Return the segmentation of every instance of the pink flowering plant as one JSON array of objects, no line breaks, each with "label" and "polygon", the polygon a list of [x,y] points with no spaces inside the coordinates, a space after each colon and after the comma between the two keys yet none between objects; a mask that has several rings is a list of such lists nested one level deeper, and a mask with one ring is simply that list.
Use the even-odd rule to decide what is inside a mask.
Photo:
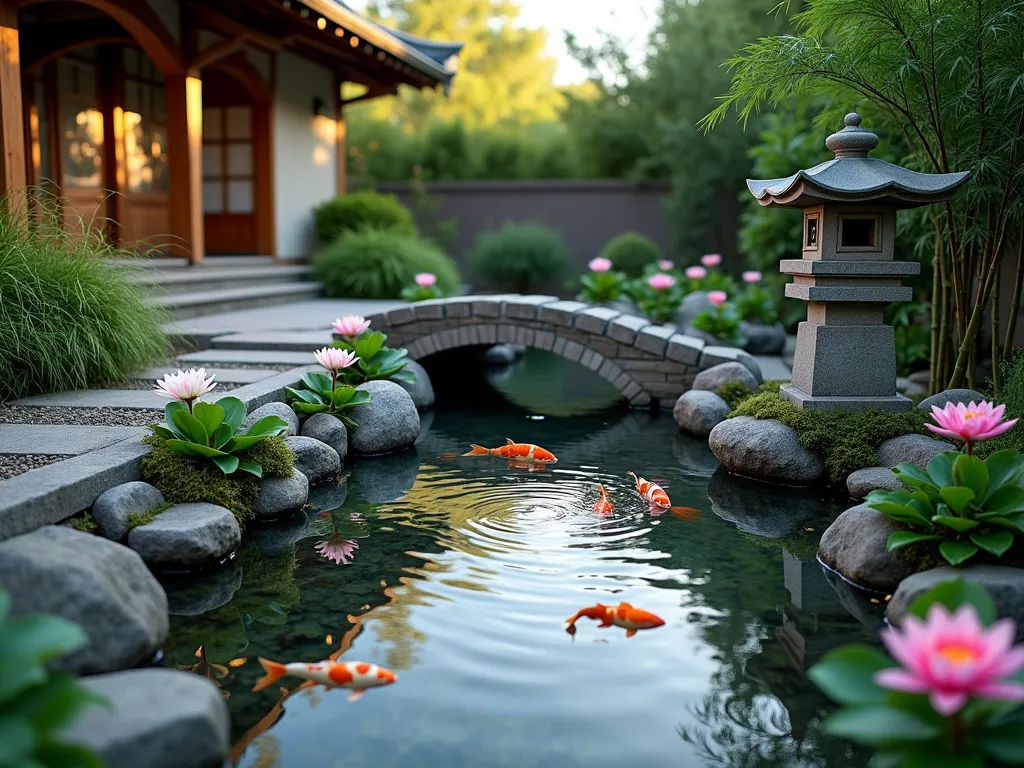
[{"label": "pink flowering plant", "polygon": [[580,301],[584,301],[601,304],[615,301],[621,297],[627,285],[627,276],[622,272],[614,269],[611,260],[603,257],[597,257],[588,262],[589,272],[580,278],[581,289],[577,297]]},{"label": "pink flowering plant", "polygon": [[941,583],[915,601],[898,627],[882,629],[881,640],[888,653],[865,645],[847,645],[829,652],[807,672],[811,680],[842,707],[825,721],[825,731],[878,749],[871,765],[913,768],[1024,765],[1024,685],[1021,680],[1024,663],[1024,645],[1013,645],[1017,627],[1011,619],[997,619],[992,599],[982,586],[958,579]]},{"label": "pink flowering plant", "polygon": [[689,266],[684,269],[683,273],[688,279],[688,292],[721,290],[732,296],[736,293],[736,284],[730,275],[719,270],[723,260],[721,254],[706,254],[700,258],[700,264]]},{"label": "pink flowering plant", "polygon": [[721,341],[736,346],[742,346],[746,341],[740,330],[740,319],[735,306],[728,301],[728,295],[725,291],[713,290],[708,292],[708,300],[713,307],[709,310],[698,314],[692,319],[691,324],[694,328],[708,334]]},{"label": "pink flowering plant", "polygon": [[[405,370],[408,363],[406,349],[402,348],[398,349],[385,346],[387,336],[382,332],[370,330],[371,321],[359,316],[347,316],[334,322],[335,338],[332,348],[344,350],[355,354],[355,365],[345,367],[338,377],[347,384],[360,384],[372,380],[394,380],[415,384],[416,378],[412,371]],[[351,334],[345,331],[356,331]]]},{"label": "pink flowering plant", "polygon": [[682,285],[675,275],[667,272],[651,272],[634,280],[630,292],[638,308],[654,322],[663,323],[673,319],[679,308],[685,293]]},{"label": "pink flowering plant", "polygon": [[[900,524],[902,528],[890,534],[886,547],[891,550],[911,545],[937,546],[942,557],[954,567],[966,562],[983,552],[991,559],[999,559],[1014,546],[1016,536],[1024,531],[1024,487],[1019,483],[1024,474],[1024,456],[1012,449],[995,452],[984,461],[970,453],[951,451],[934,456],[923,470],[913,464],[903,463],[895,467],[897,478],[910,489],[892,492],[874,491],[865,499],[868,505]],[[984,402],[979,405],[948,404],[944,409],[934,408],[933,417],[941,426],[925,425],[940,435],[962,440],[970,452],[976,441],[989,439],[1003,433],[1015,424],[1017,420],[1003,421],[1003,407]]]},{"label": "pink flowering plant", "polygon": [[401,298],[409,302],[414,302],[432,299],[441,298],[443,295],[437,283],[437,277],[434,273],[419,273],[414,276],[414,283],[404,288],[400,293]]},{"label": "pink flowering plant", "polygon": [[370,393],[340,381],[343,373],[359,361],[354,351],[332,347],[326,347],[314,353],[314,358],[328,373],[309,371],[302,375],[303,388],[286,387],[286,393],[292,407],[296,412],[305,414],[328,413],[337,417],[350,429],[355,429],[359,425],[342,411],[370,401]]},{"label": "pink flowering plant", "polygon": [[738,293],[736,297],[736,308],[740,319],[750,323],[755,323],[771,325],[778,321],[778,316],[772,296],[762,288],[761,283],[763,276],[759,271],[750,270],[742,273],[742,279],[746,286],[744,290]]}]

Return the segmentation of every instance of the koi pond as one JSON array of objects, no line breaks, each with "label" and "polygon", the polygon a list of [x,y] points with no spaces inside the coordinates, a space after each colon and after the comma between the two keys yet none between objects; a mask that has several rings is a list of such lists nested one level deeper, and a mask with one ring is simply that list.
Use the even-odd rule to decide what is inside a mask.
[{"label": "koi pond", "polygon": [[[515,367],[486,374],[494,390],[477,381],[425,416],[415,451],[348,463],[340,483],[315,489],[301,518],[249,532],[242,550],[222,572],[189,582],[167,582],[173,614],[164,663],[207,675],[219,685],[233,714],[233,765],[253,767],[493,768],[599,766],[864,766],[869,754],[820,732],[830,705],[805,675],[825,651],[847,641],[876,642],[882,607],[828,581],[815,559],[818,537],[848,500],[747,482],[724,474],[704,442],[681,435],[669,413],[658,417],[619,408],[604,383],[577,365],[532,352]],[[398,680],[349,704],[347,690],[304,687],[288,676],[256,694],[250,691],[263,673],[256,657],[284,662],[332,660],[373,662],[395,672]],[[571,637],[564,621],[584,606],[624,602],[659,615],[666,623],[627,638],[625,629],[582,619]],[[495,457],[460,457],[472,443],[498,447],[507,437],[544,446],[560,461],[531,472]],[[674,504],[699,509],[701,515],[653,515],[636,492],[629,470],[665,486]],[[599,483],[615,506],[610,515],[596,514]]]}]

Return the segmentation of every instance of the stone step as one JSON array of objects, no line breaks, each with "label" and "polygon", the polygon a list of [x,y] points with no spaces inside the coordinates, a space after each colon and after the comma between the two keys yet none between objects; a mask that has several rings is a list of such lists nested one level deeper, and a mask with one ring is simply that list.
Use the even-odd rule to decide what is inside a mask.
[{"label": "stone step", "polygon": [[297,366],[316,364],[311,352],[260,350],[232,349],[209,349],[180,355],[177,359],[181,364],[191,366],[199,365],[216,367],[216,363],[243,363],[255,365],[280,365],[289,364]]},{"label": "stone step", "polygon": [[215,337],[210,344],[216,349],[261,350],[308,352],[333,344],[333,333],[330,329],[322,331],[267,331],[248,333],[238,333]]},{"label": "stone step", "polygon": [[0,454],[17,454],[78,455],[92,451],[132,438],[149,434],[150,430],[142,427],[20,424],[5,424],[0,430]]},{"label": "stone step", "polygon": [[[208,375],[214,376],[216,381],[228,384],[250,384],[275,375],[277,371],[267,370],[220,368],[205,366]],[[153,368],[131,374],[127,377],[133,381],[154,381],[162,378],[166,375],[176,373],[183,368],[179,366],[171,366],[169,367]]]},{"label": "stone step", "polygon": [[308,265],[263,265],[255,266],[173,269],[168,270],[147,268],[131,275],[129,280],[144,290],[154,295],[165,295],[204,292],[254,286],[277,285],[305,281],[309,278],[311,270]]},{"label": "stone step", "polygon": [[131,390],[100,389],[96,390],[78,390],[36,395],[13,401],[9,405],[32,407],[100,408],[104,407],[132,409],[155,409],[162,410],[169,400],[149,390]]},{"label": "stone step", "polygon": [[175,321],[254,307],[264,307],[317,297],[322,293],[320,284],[312,282],[295,282],[291,283],[249,286],[237,288],[164,295],[147,297],[146,301],[149,305],[167,310]]}]

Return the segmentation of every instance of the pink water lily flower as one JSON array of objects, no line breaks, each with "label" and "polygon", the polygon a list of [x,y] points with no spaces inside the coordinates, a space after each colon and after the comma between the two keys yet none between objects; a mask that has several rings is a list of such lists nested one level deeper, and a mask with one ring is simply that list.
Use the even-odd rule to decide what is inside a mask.
[{"label": "pink water lily flower", "polygon": [[717,307],[723,305],[727,300],[728,297],[725,291],[715,290],[717,291],[710,291],[707,296],[708,300],[712,305]]},{"label": "pink water lily flower", "polygon": [[1024,684],[1005,679],[1024,668],[1024,645],[1013,646],[1016,628],[1012,619],[1002,619],[987,628],[983,627],[974,607],[969,604],[962,605],[951,616],[945,606],[935,603],[930,606],[925,622],[911,615],[903,619],[902,631],[889,626],[881,632],[881,640],[901,667],[881,670],[874,675],[874,682],[882,687],[913,693],[927,693],[932,707],[941,715],[948,716],[960,711],[970,697],[1024,702]]},{"label": "pink water lily flower", "polygon": [[609,259],[602,257],[597,257],[588,262],[588,268],[595,273],[601,273],[608,272],[613,267],[612,263]]},{"label": "pink water lily flower", "polygon": [[722,255],[715,253],[707,254],[701,257],[701,263],[706,267],[711,268],[719,265],[722,261]]},{"label": "pink water lily flower", "polygon": [[705,278],[707,275],[707,271],[704,267],[697,265],[688,267],[685,271],[686,277],[692,280],[697,280]]},{"label": "pink water lily flower", "polygon": [[357,355],[352,351],[330,347],[325,347],[313,353],[318,363],[323,367],[333,373],[353,365],[358,359]]},{"label": "pink water lily flower", "polygon": [[214,375],[208,375],[204,367],[165,375],[162,380],[158,379],[154,391],[158,395],[174,400],[185,402],[191,412],[193,401],[214,389],[217,385],[214,381]]},{"label": "pink water lily flower", "polygon": [[419,273],[415,275],[414,280],[419,287],[428,288],[434,285],[437,281],[437,276],[432,273]]},{"label": "pink water lily flower", "polygon": [[676,283],[675,278],[670,275],[662,273],[657,273],[648,278],[648,284],[654,291],[662,291],[670,288]]},{"label": "pink water lily flower", "polygon": [[745,283],[752,284],[760,282],[763,276],[762,272],[754,270],[742,272],[742,278]]},{"label": "pink water lily flower", "polygon": [[359,315],[349,315],[342,318],[336,319],[333,324],[335,331],[342,336],[351,337],[355,337],[367,330],[370,326],[370,321]]},{"label": "pink water lily flower", "polygon": [[358,548],[358,541],[351,539],[342,539],[338,533],[332,533],[327,540],[318,541],[314,546],[315,551],[322,557],[337,564],[346,564],[352,561]]},{"label": "pink water lily flower", "polygon": [[1003,434],[1017,424],[1018,419],[1003,421],[1005,405],[994,406],[991,402],[983,401],[977,404],[971,402],[966,405],[962,403],[948,403],[941,409],[937,406],[932,407],[932,417],[939,425],[926,424],[925,426],[934,433],[966,443],[968,452],[972,451],[974,442],[988,440]]},{"label": "pink water lily flower", "polygon": [[669,260],[659,260],[657,263],[658,268],[662,271],[665,272],[671,271],[674,267],[674,263]]}]

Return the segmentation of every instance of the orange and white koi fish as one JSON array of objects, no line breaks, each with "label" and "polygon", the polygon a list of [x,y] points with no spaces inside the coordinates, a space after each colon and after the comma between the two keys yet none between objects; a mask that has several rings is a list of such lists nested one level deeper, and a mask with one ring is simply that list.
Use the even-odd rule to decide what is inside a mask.
[{"label": "orange and white koi fish", "polygon": [[364,662],[346,662],[324,661],[316,663],[294,663],[282,664],[258,657],[259,662],[266,673],[256,684],[252,690],[256,692],[262,690],[285,676],[291,676],[313,684],[320,684],[330,688],[343,688],[353,690],[348,699],[349,703],[357,701],[364,695],[366,689],[393,684],[397,678],[393,672],[377,665]]},{"label": "orange and white koi fish", "polygon": [[633,471],[626,473],[634,478],[638,493],[648,502],[652,514],[662,514],[667,511],[685,520],[693,521],[699,519],[700,511],[691,507],[673,507],[666,491],[659,485],[636,475]]},{"label": "orange and white koi fish", "polygon": [[557,463],[557,459],[550,451],[533,444],[516,443],[511,438],[506,438],[506,445],[496,448],[486,448],[472,443],[470,451],[462,456],[480,456],[484,455],[497,456],[511,461],[532,464],[552,464]]},{"label": "orange and white koi fish", "polygon": [[598,485],[597,488],[600,494],[599,500],[595,503],[594,508],[595,513],[602,515],[610,515],[615,507],[609,499],[603,485]]},{"label": "orange and white koi fish", "polygon": [[582,609],[567,620],[568,625],[566,630],[571,636],[576,634],[576,623],[579,619],[584,617],[600,621],[599,628],[605,628],[613,625],[627,629],[626,638],[634,636],[639,630],[655,628],[665,624],[664,620],[652,613],[641,609],[635,608],[630,603],[622,602],[617,606],[607,606],[600,603]]}]

